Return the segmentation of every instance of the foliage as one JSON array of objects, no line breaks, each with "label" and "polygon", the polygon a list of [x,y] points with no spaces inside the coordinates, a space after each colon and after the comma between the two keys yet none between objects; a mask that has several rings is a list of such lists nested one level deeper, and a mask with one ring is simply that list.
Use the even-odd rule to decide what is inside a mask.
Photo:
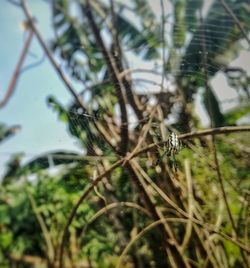
[{"label": "foliage", "polygon": [[[9,162],[0,186],[0,267],[7,267],[103,267],[116,267],[119,263],[124,267],[247,267],[247,255],[249,211],[249,142],[245,133],[210,138],[204,137],[184,141],[185,147],[177,156],[177,148],[170,148],[171,142],[159,145],[162,141],[166,141],[171,131],[177,132],[177,126],[182,130],[196,130],[199,123],[192,110],[195,95],[202,87],[204,106],[208,112],[212,126],[235,125],[239,119],[249,113],[249,103],[223,114],[215,94],[218,89],[212,88],[210,80],[222,69],[231,86],[249,98],[249,78],[245,70],[228,66],[230,60],[237,56],[241,48],[242,34],[236,23],[218,1],[214,1],[204,18],[201,11],[205,1],[171,1],[172,14],[162,14],[162,21],[170,20],[172,24],[170,36],[161,35],[163,26],[147,0],[128,1],[83,1],[58,0],[51,3],[53,29],[56,37],[49,43],[53,54],[63,67],[59,72],[66,70],[71,79],[84,86],[84,91],[66,105],[61,105],[59,97],[48,96],[47,104],[66,125],[69,133],[82,150],[81,154],[65,151],[48,152],[22,164],[22,156],[16,155]],[[163,68],[163,78],[160,91],[141,94],[132,73],[123,74],[130,70],[129,58],[134,57],[148,63],[158,63],[162,56],[162,37],[169,53]],[[248,2],[241,0],[229,0],[228,5],[237,16],[245,30],[249,31]],[[0,143],[9,137],[15,129],[0,125]],[[170,92],[165,89],[163,81],[167,78],[177,86]],[[61,74],[62,81],[68,87],[65,77]],[[137,122],[129,126],[132,118]],[[218,24],[223,30],[217,31]],[[124,153],[119,148],[126,148]],[[156,226],[150,229],[151,223]],[[174,158],[177,166],[172,163]]]}]

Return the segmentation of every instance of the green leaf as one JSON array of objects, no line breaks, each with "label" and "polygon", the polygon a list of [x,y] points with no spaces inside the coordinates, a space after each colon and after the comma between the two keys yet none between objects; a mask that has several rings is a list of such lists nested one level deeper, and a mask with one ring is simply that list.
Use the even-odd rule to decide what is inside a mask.
[{"label": "green leaf", "polygon": [[241,105],[237,107],[226,113],[225,114],[225,119],[227,123],[227,124],[231,125],[235,125],[240,118],[248,114],[250,114],[250,104],[246,104],[248,105]]},{"label": "green leaf", "polygon": [[7,164],[7,169],[4,175],[3,174],[2,183],[3,185],[7,185],[13,182],[18,180],[20,175],[21,160],[23,155],[21,154],[14,154]]},{"label": "green leaf", "polygon": [[180,48],[184,45],[185,41],[186,33],[185,16],[184,16],[186,0],[180,0],[179,1],[175,1],[174,6],[174,16],[173,35],[173,43],[175,48]]},{"label": "green leaf", "polygon": [[0,248],[2,248],[4,250],[10,247],[10,246],[13,242],[12,237],[13,239],[13,233],[12,235],[11,231],[7,231],[7,229],[4,233],[0,233]]}]

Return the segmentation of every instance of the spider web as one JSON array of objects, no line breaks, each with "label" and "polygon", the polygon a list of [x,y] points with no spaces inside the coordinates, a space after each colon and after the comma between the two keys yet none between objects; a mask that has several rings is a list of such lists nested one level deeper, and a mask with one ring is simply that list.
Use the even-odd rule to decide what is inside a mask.
[{"label": "spider web", "polygon": [[[179,24],[174,14],[173,5],[167,1],[163,1],[164,13],[159,3],[149,1],[152,8],[157,14],[158,23],[161,31],[164,31],[164,41],[161,34],[152,44],[153,48],[157,43],[160,44],[157,49],[159,55],[158,59],[148,60],[141,59],[151,45],[144,45],[139,47],[123,46],[123,52],[126,58],[126,65],[125,72],[128,68],[133,93],[146,103],[144,110],[145,118],[141,121],[139,121],[130,105],[126,105],[128,113],[128,129],[132,132],[135,130],[140,131],[140,125],[143,125],[148,119],[149,111],[145,110],[156,106],[160,106],[162,110],[167,109],[166,114],[163,118],[163,123],[167,129],[176,122],[178,113],[180,109],[180,104],[179,100],[180,96],[178,80],[189,81],[190,84],[191,98],[195,99],[200,96],[199,92],[205,92],[205,82],[210,86],[211,80],[218,73],[225,73],[225,69],[237,55],[227,55],[228,44],[236,47],[242,45],[242,51],[247,51],[247,43],[239,30],[229,32],[230,27],[234,24],[237,29],[237,24],[234,19],[220,3],[214,3],[214,1],[206,1],[204,5],[198,9],[195,1],[186,10],[186,14],[180,14]],[[119,136],[120,131],[125,127],[121,122],[121,113],[119,109],[117,92],[110,95],[115,98],[114,110],[111,114],[108,107],[102,99],[97,97],[91,92],[93,84],[86,87],[84,91],[81,95],[84,104],[86,104],[91,112],[84,111],[80,107],[69,110],[69,116],[71,124],[71,131],[82,132],[84,137],[81,140],[86,155],[92,156],[94,160],[98,153],[101,157],[108,146],[103,136],[99,134],[93,126],[96,123],[100,123],[104,128],[117,130],[116,136]],[[131,13],[128,9],[133,5],[129,1],[123,15],[131,19]],[[106,84],[114,85],[109,76],[104,82],[100,80],[96,84],[102,86]],[[237,12],[237,19],[240,21],[244,20],[246,15],[244,12],[239,13],[232,7],[233,11]],[[183,41],[181,37],[183,28],[187,33]],[[222,60],[215,61],[214,57],[221,54]],[[110,134],[110,142],[115,141],[116,137]],[[197,22],[191,22],[186,26],[187,21],[195,18]],[[242,89],[237,92],[243,97],[245,93]],[[222,91],[217,85],[215,94],[221,95],[216,91]],[[169,103],[165,103],[161,97],[168,98]],[[205,116],[204,109],[199,111]],[[234,106],[238,100],[233,99]],[[107,47],[110,46],[108,38],[107,41]],[[239,42],[234,42],[231,40],[242,40]],[[97,47],[92,48],[101,52]],[[160,124],[159,120],[153,125]],[[205,105],[199,103],[200,107]],[[214,23],[219,21],[219,25]],[[207,79],[205,72],[207,72]]]},{"label": "spider web", "polygon": [[[163,118],[152,121],[155,129],[151,130],[155,142],[167,139],[167,135],[163,135],[161,124],[165,126],[167,134],[169,131],[179,133],[175,127],[181,107],[181,95],[187,93],[186,91],[180,92],[179,88],[188,81],[189,86],[186,90],[192,92],[191,97],[200,116],[203,121],[209,122],[208,113],[204,108],[205,76],[205,69],[208,73],[208,83],[215,95],[219,97],[221,107],[235,107],[249,96],[249,83],[244,87],[244,83],[232,84],[237,80],[243,79],[247,81],[249,74],[249,49],[248,42],[240,30],[235,20],[225,9],[219,1],[205,1],[201,7],[196,7],[203,1],[187,1],[186,6],[180,14],[176,14],[174,10],[175,1],[148,1],[154,14],[154,19],[159,27],[157,33],[149,43],[140,43],[139,37],[135,36],[132,43],[120,38],[124,59],[124,71],[131,84],[132,94],[137,96],[143,105],[143,120],[139,120],[130,104],[126,105],[128,117],[128,126],[130,138],[135,145],[142,132],[141,127],[148,122],[152,107],[159,107],[163,114]],[[118,103],[118,94],[113,90],[114,84],[109,75],[105,75],[105,67],[95,78],[94,82],[84,81],[77,79],[77,86],[84,87],[84,91],[78,90],[79,95],[88,111],[83,110],[72,101],[67,108],[70,134],[77,137],[77,144],[82,152],[81,157],[95,161],[103,156],[107,158],[116,159],[114,152],[110,153],[109,146],[104,138],[95,128],[96,123],[100,124],[104,129],[109,131],[109,140],[116,147],[120,145],[118,140],[121,130],[126,127],[121,122],[121,113]],[[133,10],[133,1],[114,1],[116,4],[115,8],[125,18],[139,28],[142,35],[147,36],[150,25],[142,26]],[[227,4],[243,27],[244,31],[248,30],[246,22],[248,5],[241,0],[237,5],[228,0]],[[79,60],[83,66],[89,62],[77,51],[80,47],[76,46],[72,58]],[[156,47],[159,58],[145,59],[147,52]],[[72,74],[63,58],[63,54],[59,54],[59,61],[65,72]],[[102,35],[107,48],[111,48],[110,36],[105,31]],[[238,57],[239,52],[245,56],[242,62],[234,63],[234,59]],[[55,154],[50,154],[51,159],[65,158],[65,155]],[[92,50],[102,54],[97,44],[93,43]],[[106,29],[110,19],[110,15],[102,21]],[[124,90],[127,99],[133,95]],[[72,15],[77,16],[77,10],[73,8]],[[95,94],[96,90],[102,90],[102,95]],[[107,92],[110,97],[106,99],[102,98]],[[184,30],[186,34],[184,40],[182,36]],[[227,97],[226,89],[231,93]],[[228,31],[233,24],[233,31]],[[72,159],[80,158],[72,155]],[[124,7],[121,11],[119,6]],[[110,106],[114,107],[112,112]],[[107,101],[112,102],[111,106]],[[214,58],[219,58],[215,62]],[[72,80],[76,78],[72,76]],[[231,85],[231,89],[227,85]]]},{"label": "spider web", "polygon": [[[124,69],[118,76],[125,72],[131,87],[131,93],[124,83],[118,82],[122,89],[122,95],[115,89],[116,85],[105,65],[97,74],[92,81],[74,77],[71,66],[67,66],[63,59],[65,55],[55,52],[60,61],[64,71],[71,75],[84,90],[78,92],[84,107],[73,99],[66,107],[52,101],[48,104],[54,104],[54,110],[66,124],[70,135],[74,137],[81,153],[61,151],[47,153],[28,163],[30,167],[35,166],[38,162],[42,168],[57,166],[64,164],[69,164],[66,171],[69,175],[73,174],[70,164],[77,164],[76,186],[72,191],[82,191],[87,180],[95,179],[97,175],[102,174],[115,162],[125,156],[119,153],[122,141],[127,143],[129,152],[134,152],[150,144],[166,141],[165,146],[157,147],[154,152],[148,152],[138,156],[138,162],[151,178],[152,166],[159,175],[153,178],[159,184],[159,188],[164,184],[168,187],[164,180],[165,176],[158,162],[169,150],[171,154],[165,162],[168,175],[176,174],[175,156],[180,146],[177,136],[182,126],[179,122],[185,100],[185,106],[194,105],[197,96],[204,99],[212,94],[214,103],[219,91],[223,91],[221,85],[217,84],[212,81],[217,74],[223,74],[234,88],[238,89],[238,93],[241,98],[248,97],[249,85],[245,88],[244,84],[248,77],[248,70],[230,64],[240,51],[249,52],[247,41],[235,20],[221,4],[220,1],[204,1],[204,5],[197,8],[198,1],[162,1],[149,1],[157,21],[159,33],[150,42],[139,45],[137,40],[133,40],[136,46],[124,40],[121,44],[124,57],[123,65]],[[245,24],[248,5],[239,0],[239,7],[232,4],[236,1],[230,1],[230,8],[243,26],[247,29]],[[134,1],[119,1],[126,6],[122,14],[138,26],[137,18],[131,10]],[[107,206],[109,183],[100,188],[101,193],[95,188],[95,193]],[[119,176],[119,187],[123,188],[122,184],[127,178],[117,170],[118,175],[108,179],[111,186],[116,186],[115,178]],[[207,114],[212,114],[218,106],[212,106],[200,100],[200,106],[207,110]],[[123,97],[126,101],[127,119],[125,123],[119,101]],[[104,32],[103,36],[107,49],[111,48],[110,33]],[[72,52],[72,56],[84,65],[86,59],[77,52]],[[138,193],[128,190],[132,200],[143,201]],[[146,58],[151,48],[156,50],[158,57]],[[141,119],[133,104],[134,96],[136,102],[140,103]],[[195,157],[199,163],[207,160],[205,154],[200,160],[198,147]],[[147,36],[149,24],[141,28],[141,33]],[[103,51],[97,48],[96,43],[92,50],[101,55]],[[70,186],[70,176],[64,176],[63,181]],[[233,105],[238,105],[239,99],[233,97]],[[128,130],[128,140],[124,139],[124,130]],[[110,21],[104,19],[101,24],[107,26]],[[186,3],[189,7],[177,6]],[[178,178],[174,178],[174,183],[178,183]],[[196,124],[191,129],[199,128]],[[157,158],[156,163],[150,160]],[[146,132],[150,134],[148,141]],[[203,187],[206,192],[208,187]],[[171,160],[173,165],[171,170]],[[148,185],[152,183],[147,181]]]}]

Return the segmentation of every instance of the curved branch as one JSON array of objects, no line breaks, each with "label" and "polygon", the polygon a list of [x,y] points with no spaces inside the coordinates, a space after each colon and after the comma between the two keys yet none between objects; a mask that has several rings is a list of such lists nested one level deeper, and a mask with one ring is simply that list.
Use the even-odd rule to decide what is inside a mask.
[{"label": "curved branch", "polygon": [[104,214],[109,210],[111,210],[118,207],[126,207],[133,208],[139,210],[143,213],[149,216],[151,215],[149,211],[146,209],[135,203],[131,202],[115,202],[117,203],[113,203],[109,204],[98,211],[93,215],[91,219],[87,222],[82,231],[80,235],[80,240],[81,240],[83,235],[86,231],[89,225],[91,224],[97,219]]},{"label": "curved branch", "polygon": [[[124,257],[136,241],[149,231],[155,227],[165,222],[173,222],[188,223],[188,219],[178,218],[164,218],[166,219],[161,219],[154,222],[150,224],[146,227],[131,240],[125,248],[119,258],[118,263],[116,267],[117,268],[121,267],[122,258]],[[229,241],[230,241],[246,251],[250,253],[250,249],[245,245],[239,242],[233,238],[221,232],[214,230],[212,230],[208,227],[208,226],[197,223],[195,224],[201,225],[202,228],[210,229],[210,231],[211,231],[221,236],[225,239]]]},{"label": "curved branch", "polygon": [[9,86],[5,95],[2,101],[0,101],[0,109],[4,107],[6,105],[10,98],[13,94],[16,87],[17,82],[20,75],[22,66],[26,57],[32,40],[33,32],[32,30],[29,30],[29,34],[22,51],[18,62],[16,66],[16,68],[12,76]]},{"label": "curved branch", "polygon": [[22,68],[21,73],[23,73],[33,68],[37,67],[42,64],[44,63],[45,59],[45,54],[43,54],[41,58],[35,62],[32,63]]},{"label": "curved branch", "polygon": [[82,108],[86,111],[88,110],[84,107],[84,106],[79,96],[75,91],[72,85],[65,75],[56,61],[53,56],[46,44],[42,36],[35,25],[30,12],[28,9],[27,5],[25,0],[21,0],[21,2],[22,8],[32,30],[36,36],[41,46],[45,52],[53,66],[57,73],[64,83],[69,91],[80,106]]},{"label": "curved branch", "polygon": [[160,76],[162,75],[161,73],[151,69],[135,68],[134,69],[132,68],[128,69],[126,69],[119,73],[119,77],[120,79],[124,77],[129,74],[134,73],[149,73]]},{"label": "curved branch", "polygon": [[[68,229],[72,222],[75,216],[80,205],[85,199],[89,195],[102,179],[104,177],[108,175],[118,167],[122,165],[126,158],[122,158],[111,166],[110,168],[103,173],[98,176],[95,181],[84,190],[81,196],[76,204],[73,208],[66,224],[63,231],[62,239],[60,247],[59,260],[59,267],[61,268],[63,264],[63,256],[64,248],[68,234]],[[250,126],[244,126],[242,127],[224,127],[205,130],[202,131],[192,132],[180,135],[179,138],[183,140],[190,138],[194,138],[203,136],[208,135],[224,134],[228,133],[239,132],[250,131]],[[133,157],[135,157],[143,153],[153,149],[157,147],[158,146],[162,145],[167,142],[163,142],[150,144],[149,146],[143,148],[135,153],[134,153]],[[194,222],[196,223],[200,223],[198,220]]]},{"label": "curved branch", "polygon": [[[202,137],[203,136],[211,135],[215,135],[228,134],[238,132],[250,132],[250,126],[248,125],[246,126],[226,127],[213,128],[199,131],[195,131],[179,135],[178,137],[180,140],[184,140]],[[155,149],[157,146],[161,146],[167,143],[167,141],[163,141],[158,143],[153,143],[145,147],[138,151],[134,154],[134,157],[145,152]]]},{"label": "curved branch", "polygon": [[104,177],[110,174],[111,172],[122,164],[124,160],[122,159],[113,164],[108,170],[107,170],[96,178],[88,187],[86,187],[81,196],[76,204],[73,208],[68,219],[63,231],[62,238],[60,246],[59,257],[59,267],[62,268],[63,266],[63,256],[66,239],[68,235],[68,229],[72,222],[75,216],[78,209],[81,204],[85,199],[93,190],[102,179]]}]

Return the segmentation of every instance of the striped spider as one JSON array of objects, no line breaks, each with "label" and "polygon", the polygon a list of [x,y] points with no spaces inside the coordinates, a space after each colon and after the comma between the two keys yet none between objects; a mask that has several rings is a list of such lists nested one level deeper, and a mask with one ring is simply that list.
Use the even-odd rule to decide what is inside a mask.
[{"label": "striped spider", "polygon": [[162,155],[158,157],[157,166],[161,160],[162,162],[163,157],[168,156],[171,164],[175,171],[177,170],[177,163],[175,157],[175,156],[182,148],[183,147],[181,142],[178,138],[177,134],[173,132],[172,131],[169,135],[168,139],[164,146],[164,151]]}]

